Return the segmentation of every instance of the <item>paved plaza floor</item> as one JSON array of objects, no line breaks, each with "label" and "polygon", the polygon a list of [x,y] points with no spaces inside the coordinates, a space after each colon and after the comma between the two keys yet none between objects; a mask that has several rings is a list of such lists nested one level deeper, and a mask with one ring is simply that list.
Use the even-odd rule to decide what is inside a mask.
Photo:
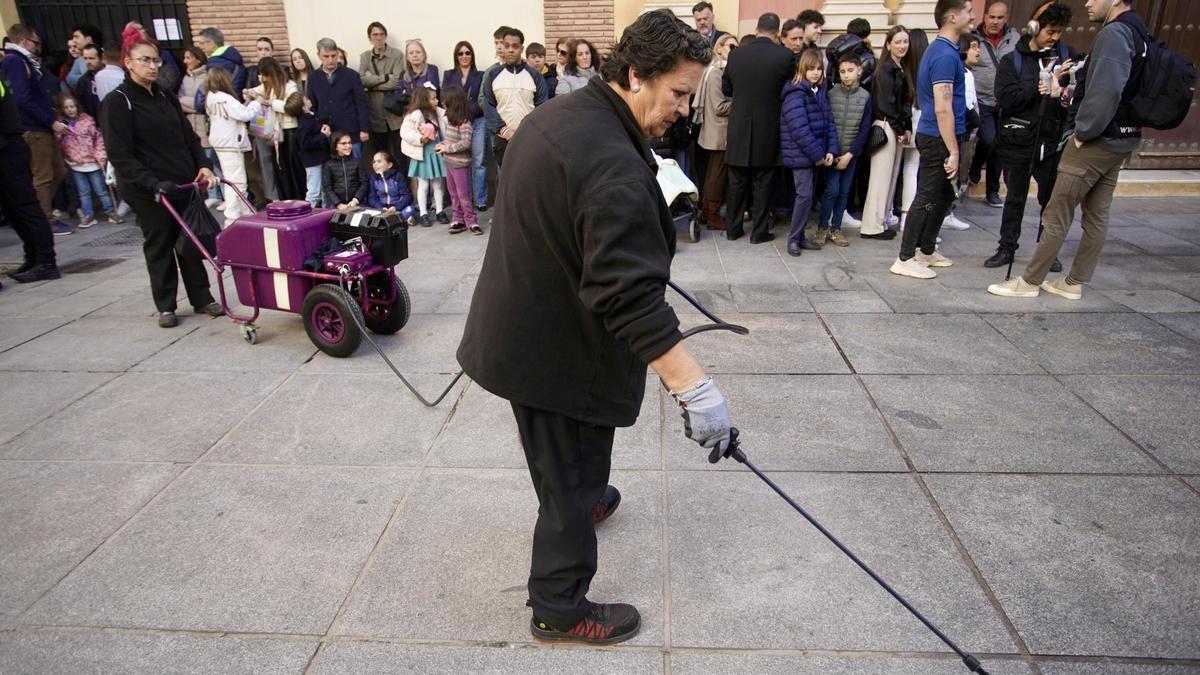
[{"label": "paved plaza floor", "polygon": [[[612,482],[624,492],[621,508],[599,531],[600,568],[590,598],[633,602],[643,614],[641,634],[613,648],[548,647],[530,638],[524,588],[537,505],[507,404],[464,379],[436,409],[421,407],[366,344],[350,359],[317,353],[296,316],[266,311],[253,347],[228,319],[193,316],[182,300],[178,329],[157,328],[136,226],[106,224],[58,240],[63,280],[0,289],[0,673],[124,672],[353,673],[371,672],[966,673],[954,655],[746,469],[730,461],[714,467],[684,435],[678,413],[653,377],[637,425],[617,432]],[[850,230],[850,246],[788,257],[782,241],[755,246],[706,233],[699,243],[680,242],[672,277],[725,319],[751,328],[749,337],[710,331],[688,342],[724,392],[749,457],[993,673],[1175,675],[1200,669],[1200,199],[1118,199],[1103,260],[1082,301],[1001,299],[984,292],[1004,272],[980,267],[995,248],[1000,213],[974,200],[959,210],[973,228],[944,234],[942,249],[956,264],[928,282],[888,274],[899,242],[865,241]],[[457,370],[454,356],[487,240],[436,228],[411,231],[411,258],[398,267],[415,305],[408,326],[378,343],[427,396],[439,391]],[[16,265],[21,250],[11,229],[2,229],[0,264]],[[1015,273],[1032,253],[1037,218],[1030,216]],[[686,327],[705,321],[672,296]],[[1080,233],[1077,225],[1062,253],[1068,267]]]}]

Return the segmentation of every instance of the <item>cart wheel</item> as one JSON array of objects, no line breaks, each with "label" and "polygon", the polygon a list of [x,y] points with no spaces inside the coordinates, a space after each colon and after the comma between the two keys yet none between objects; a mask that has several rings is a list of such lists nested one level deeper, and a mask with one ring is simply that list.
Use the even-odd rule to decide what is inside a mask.
[{"label": "cart wheel", "polygon": [[395,276],[394,272],[373,274],[367,278],[368,299],[382,299],[391,293],[386,285],[390,279],[396,291],[394,300],[391,304],[371,303],[364,317],[366,327],[376,334],[393,334],[399,331],[408,321],[411,309],[411,301],[407,290],[402,281]]},{"label": "cart wheel", "polygon": [[314,345],[323,352],[335,357],[347,357],[354,353],[361,343],[362,333],[360,326],[363,321],[361,310],[353,297],[342,288],[328,284],[319,284],[309,291],[305,297],[301,314],[304,321],[306,332]]},{"label": "cart wheel", "polygon": [[257,328],[253,326],[243,325],[241,328],[242,338],[248,343],[252,345],[256,344],[257,340]]},{"label": "cart wheel", "polygon": [[694,243],[700,241],[701,229],[699,222],[699,218],[697,214],[693,213],[688,222],[691,241]]}]

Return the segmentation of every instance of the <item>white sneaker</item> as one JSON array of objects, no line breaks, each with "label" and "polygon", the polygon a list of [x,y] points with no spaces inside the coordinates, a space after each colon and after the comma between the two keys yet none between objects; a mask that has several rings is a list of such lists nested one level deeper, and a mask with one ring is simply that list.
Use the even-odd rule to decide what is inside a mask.
[{"label": "white sneaker", "polygon": [[943,220],[942,227],[947,229],[960,231],[969,229],[971,224],[958,218],[954,213],[951,213]]},{"label": "white sneaker", "polygon": [[862,221],[853,217],[848,210],[844,212],[842,222],[843,227],[857,228],[861,228]]},{"label": "white sneaker", "polygon": [[129,215],[132,209],[126,201],[121,201],[116,210],[118,216],[124,218]]},{"label": "white sneaker", "polygon": [[991,285],[986,289],[990,294],[1007,297],[1033,298],[1038,296],[1040,292],[1038,286],[1026,283],[1022,277],[1018,276],[1007,281]]},{"label": "white sneaker", "polygon": [[922,264],[915,258],[904,261],[897,258],[890,268],[890,272],[897,275],[920,279],[931,279],[937,276],[936,272]]},{"label": "white sneaker", "polygon": [[936,249],[932,255],[926,255],[918,251],[915,258],[919,263],[928,267],[938,267],[943,268],[952,266],[953,262],[938,251]]},{"label": "white sneaker", "polygon": [[85,217],[81,219],[79,225],[79,229],[86,229],[96,225],[98,221],[93,217],[89,218]]},{"label": "white sneaker", "polygon": [[1048,292],[1070,300],[1080,300],[1082,296],[1082,284],[1071,285],[1066,283],[1066,277],[1064,276],[1053,282],[1044,281],[1040,287]]},{"label": "white sneaker", "polygon": [[215,207],[219,207],[222,203],[220,199],[211,197],[205,200],[205,206],[210,208]]},{"label": "white sneaker", "polygon": [[891,228],[895,227],[900,223],[900,219],[893,213],[889,213],[885,218],[884,223],[887,228]]}]

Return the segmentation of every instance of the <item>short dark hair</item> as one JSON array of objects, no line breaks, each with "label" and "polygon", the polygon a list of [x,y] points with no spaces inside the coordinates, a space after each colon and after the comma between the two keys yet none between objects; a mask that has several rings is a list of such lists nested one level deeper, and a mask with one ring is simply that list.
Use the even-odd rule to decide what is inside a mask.
[{"label": "short dark hair", "polygon": [[77,31],[83,35],[92,39],[92,43],[98,44],[102,41],[103,35],[101,29],[94,25],[85,23],[80,23],[72,26],[70,31],[72,34]]},{"label": "short dark hair", "polygon": [[706,38],[680,20],[667,8],[644,13],[632,24],[624,30],[618,43],[612,47],[610,57],[600,68],[604,80],[628,89],[630,85],[629,72],[633,69],[639,78],[648,81],[674,69],[682,59],[704,65],[712,60],[712,49]]},{"label": "short dark hair", "polygon": [[796,20],[806,28],[811,24],[816,24],[822,27],[826,22],[826,21],[822,13],[816,10],[810,9],[802,11],[798,16]]},{"label": "short dark hair", "polygon": [[763,13],[758,19],[755,29],[757,33],[778,33],[780,28],[780,19],[778,15],[774,13]]},{"label": "short dark hair", "polygon": [[863,66],[862,60],[858,54],[852,53],[841,56],[836,63],[839,66],[844,63],[850,63],[860,68]]},{"label": "short dark hair", "polygon": [[502,25],[494,31],[493,36],[494,40],[502,40],[508,30],[510,30],[510,26]]},{"label": "short dark hair", "polygon": [[702,1],[695,4],[691,10],[693,14],[706,10],[713,10],[713,6],[710,2]]},{"label": "short dark hair", "polygon": [[782,25],[780,32],[783,35],[785,35],[792,30],[796,28],[804,28],[797,20],[793,19],[787,19]]},{"label": "short dark hair", "polygon": [[1064,3],[1060,2],[1055,2],[1045,8],[1036,19],[1041,27],[1053,25],[1058,26],[1068,26],[1072,19],[1072,9]]},{"label": "short dark hair", "polygon": [[367,34],[369,37],[373,30],[377,28],[381,30],[386,36],[388,34],[388,30],[386,28],[381,22],[377,21],[373,21],[368,25],[367,30]]},{"label": "short dark hair", "polygon": [[947,14],[951,12],[961,11],[965,7],[970,4],[971,0],[938,0],[934,12],[935,23],[938,29],[941,29],[945,23]]},{"label": "short dark hair", "polygon": [[259,42],[267,42],[271,47],[273,51],[274,45],[273,40],[269,37],[265,36],[261,36],[256,39],[256,43]]},{"label": "short dark hair", "polygon": [[871,23],[866,19],[862,18],[855,18],[849,22],[847,29],[847,33],[858,37],[864,40],[868,39],[872,31]]},{"label": "short dark hair", "polygon": [[109,41],[104,44],[102,52],[102,57],[105,62],[120,65],[122,48],[120,44],[114,41]]},{"label": "short dark hair", "polygon": [[969,50],[973,44],[980,44],[980,37],[976,34],[972,33],[961,37],[958,42],[958,46],[960,54],[960,58],[964,61],[966,60]]},{"label": "short dark hair", "polygon": [[31,26],[23,24],[14,24],[8,29],[7,36],[9,41],[15,42],[18,40],[31,39],[37,34],[37,30]]},{"label": "short dark hair", "polygon": [[304,96],[300,91],[295,91],[286,98],[284,105],[284,111],[288,116],[295,117],[299,117],[303,114],[304,100]]},{"label": "short dark hair", "polygon": [[531,42],[526,48],[526,55],[527,57],[531,55],[546,56],[546,51],[545,46],[537,42]]},{"label": "short dark hair", "polygon": [[507,37],[512,36],[516,37],[523,46],[525,39],[523,32],[518,29],[510,27],[505,27],[498,38],[502,40]]},{"label": "short dark hair", "polygon": [[104,53],[100,46],[99,46],[94,43],[89,43],[81,48],[81,53],[88,50],[92,50],[97,52],[97,56],[100,56]]},{"label": "short dark hair", "polygon": [[203,50],[195,46],[184,48],[183,52],[190,53],[195,58],[196,58],[201,65],[205,65],[207,62],[207,57]]}]

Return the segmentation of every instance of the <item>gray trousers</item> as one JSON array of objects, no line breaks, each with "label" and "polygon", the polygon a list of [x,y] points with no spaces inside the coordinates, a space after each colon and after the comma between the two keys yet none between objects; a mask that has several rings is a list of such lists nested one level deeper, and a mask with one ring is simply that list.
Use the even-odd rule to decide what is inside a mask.
[{"label": "gray trousers", "polygon": [[1079,282],[1087,282],[1091,280],[1106,238],[1112,200],[1122,164],[1128,159],[1130,153],[1116,154],[1090,143],[1078,149],[1073,140],[1067,144],[1059,164],[1057,181],[1043,214],[1044,231],[1032,259],[1021,276],[1028,283],[1037,285],[1043,282],[1072,224],[1077,206],[1083,206],[1082,223],[1083,235],[1068,276]]}]

